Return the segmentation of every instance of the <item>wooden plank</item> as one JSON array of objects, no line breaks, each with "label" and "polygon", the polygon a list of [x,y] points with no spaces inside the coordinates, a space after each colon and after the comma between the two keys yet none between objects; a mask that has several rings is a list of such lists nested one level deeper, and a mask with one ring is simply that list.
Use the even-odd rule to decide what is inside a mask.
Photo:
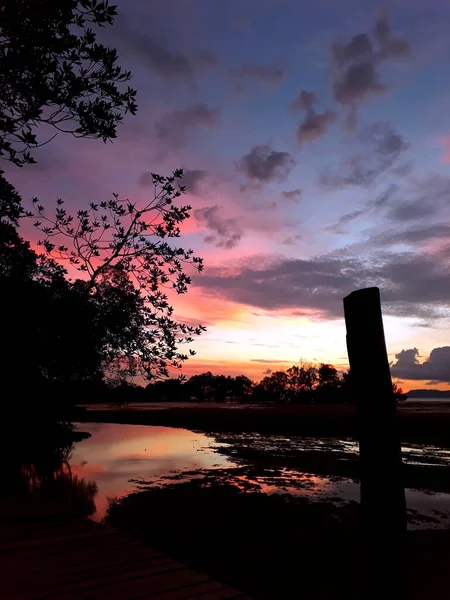
[{"label": "wooden plank", "polygon": [[126,598],[131,598],[135,599],[150,596],[155,596],[161,592],[167,591],[190,584],[199,583],[210,580],[208,576],[196,573],[186,568],[184,569],[163,574],[138,578],[121,582],[112,586],[108,585],[100,587],[92,588],[73,594],[69,594],[54,596],[52,598],[61,598],[61,600],[96,600],[103,598],[110,600],[123,600]]},{"label": "wooden plank", "polygon": [[158,593],[157,596],[150,596],[140,597],[140,600],[153,599],[157,598],[157,600],[178,600],[191,599],[207,592],[211,592],[225,588],[223,584],[211,580],[203,583],[189,585],[170,590],[166,592]]},{"label": "wooden plank", "polygon": [[[68,543],[64,545],[53,546],[53,552],[46,551],[42,548],[40,553],[36,552],[36,548],[24,550],[16,550],[1,557],[1,564],[4,569],[9,565],[18,563],[27,564],[29,570],[43,571],[49,568],[58,568],[69,564],[73,565],[84,564],[90,559],[94,558],[100,553],[107,553],[121,547],[123,555],[138,548],[142,551],[142,545],[137,542],[132,542],[126,535],[119,534],[100,540],[96,539],[91,540],[88,547],[84,539],[84,544],[76,543]],[[111,541],[110,545],[106,542]],[[99,541],[103,542],[101,545]]]},{"label": "wooden plank", "polygon": [[192,600],[228,600],[239,599],[243,597],[241,593],[231,588],[224,588],[218,590],[195,596],[191,596]]},{"label": "wooden plank", "polygon": [[[43,599],[44,598],[63,597],[67,594],[81,594],[86,590],[101,588],[107,585],[111,585],[162,573],[172,572],[186,567],[166,557],[160,557],[150,563],[147,561],[135,562],[124,565],[119,569],[100,569],[98,572],[94,570],[88,573],[87,577],[72,581],[61,581],[55,585],[51,580],[41,585],[35,586],[39,589],[38,593],[34,592],[37,598]],[[27,591],[33,591],[28,584]],[[21,592],[26,590],[19,588]]]},{"label": "wooden plank", "polygon": [[3,543],[16,540],[20,541],[25,539],[30,540],[37,538],[48,537],[57,537],[62,534],[67,535],[73,532],[98,531],[102,529],[101,524],[95,522],[90,519],[82,518],[77,519],[60,519],[54,520],[48,519],[31,522],[16,523],[12,522],[4,523],[0,524],[0,538]]},{"label": "wooden plank", "polygon": [[[162,557],[162,553],[148,549],[147,553],[139,543],[131,543],[125,547],[122,545],[115,546],[112,550],[98,552],[97,549],[89,553],[83,552],[83,559],[76,564],[72,564],[69,558],[69,564],[67,564],[67,558],[59,563],[45,564],[44,568],[32,569],[28,566],[22,569],[21,582],[33,581],[37,586],[42,581],[50,578],[54,581],[61,579],[67,581],[84,576],[85,572],[105,567],[110,567],[119,568],[123,565],[142,560],[149,562]],[[15,564],[22,563],[22,561],[15,561]]]},{"label": "wooden plank", "polygon": [[106,530],[102,531],[92,531],[77,533],[76,532],[71,534],[70,538],[66,535],[61,535],[57,537],[53,537],[49,538],[43,537],[27,540],[12,542],[0,545],[0,552],[9,552],[18,549],[34,547],[39,551],[39,546],[43,546],[45,550],[49,545],[56,544],[66,544],[69,539],[78,539],[83,540],[89,538],[96,538],[102,536],[110,536],[115,534],[115,532],[111,530]]},{"label": "wooden plank", "polygon": [[70,591],[90,586],[97,583],[99,580],[113,582],[121,579],[126,579],[130,572],[135,572],[149,568],[157,570],[163,565],[165,567],[174,563],[171,558],[160,556],[150,560],[141,559],[136,556],[128,562],[122,562],[118,564],[107,564],[102,566],[94,565],[90,568],[85,564],[85,568],[75,571],[70,574],[65,573],[61,574],[59,571],[47,572],[45,578],[34,578],[23,580],[16,584],[22,593],[26,591],[34,591],[37,587],[41,593],[49,595],[54,590],[59,590],[70,589]]},{"label": "wooden plank", "polygon": [[108,528],[102,524],[72,520],[36,523],[31,526],[28,537],[26,526],[2,525],[0,529],[9,536],[0,553],[0,599],[5,600],[96,600],[101,599],[128,600],[140,598],[152,600],[213,599],[220,600],[240,598],[242,594],[165,556],[160,552],[142,545],[129,536]]}]

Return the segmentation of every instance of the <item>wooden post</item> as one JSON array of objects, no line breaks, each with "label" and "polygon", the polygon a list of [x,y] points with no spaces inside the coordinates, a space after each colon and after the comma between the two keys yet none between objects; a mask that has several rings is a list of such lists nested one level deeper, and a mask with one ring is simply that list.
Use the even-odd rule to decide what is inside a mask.
[{"label": "wooden post", "polygon": [[347,335],[347,347],[351,373],[350,383],[356,408],[360,456],[361,523],[363,598],[393,597],[397,599],[407,597],[405,570],[406,558],[406,506],[402,470],[401,446],[397,428],[396,404],[392,389],[392,384],[385,342],[379,288],[373,287],[354,291],[344,299],[344,310]]}]

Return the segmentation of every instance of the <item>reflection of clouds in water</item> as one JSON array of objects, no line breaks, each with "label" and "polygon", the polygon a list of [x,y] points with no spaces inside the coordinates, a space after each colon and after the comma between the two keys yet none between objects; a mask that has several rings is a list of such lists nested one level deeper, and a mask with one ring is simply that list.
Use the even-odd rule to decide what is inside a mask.
[{"label": "reflection of clouds in water", "polygon": [[[299,466],[305,457],[311,456],[339,462],[355,461],[359,448],[353,440],[304,438],[257,434],[214,434],[214,437],[186,430],[166,427],[102,424],[82,426],[94,435],[77,445],[72,456],[71,466],[78,475],[97,480],[99,488],[97,499],[97,518],[102,518],[106,510],[108,497],[120,497],[137,489],[198,479],[210,482],[230,483],[246,491],[257,491],[269,494],[287,494],[306,498],[315,501],[329,501],[338,504],[359,500],[359,484],[349,477],[313,474]],[[417,490],[407,490],[407,502],[414,527],[428,527],[433,523],[423,521],[424,516],[450,527],[448,511],[450,495],[429,493]],[[405,462],[414,465],[450,465],[450,451],[438,448],[409,445],[403,449]],[[268,458],[277,461],[276,465],[267,463]]]},{"label": "reflection of clouds in water", "polygon": [[223,467],[230,464],[229,459],[211,448],[213,438],[187,430],[153,426],[143,426],[108,424],[82,424],[82,430],[92,433],[92,437],[76,445],[71,462],[74,471],[83,477],[89,476],[97,481],[99,489],[96,518],[103,518],[107,505],[107,497],[119,497],[132,491],[134,487],[130,480],[157,477],[182,469],[196,470],[204,468],[209,469],[216,465]]}]

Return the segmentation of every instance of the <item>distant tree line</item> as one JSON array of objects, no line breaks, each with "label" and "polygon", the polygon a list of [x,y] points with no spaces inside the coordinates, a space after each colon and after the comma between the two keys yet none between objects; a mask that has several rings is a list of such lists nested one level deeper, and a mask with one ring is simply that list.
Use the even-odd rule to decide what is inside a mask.
[{"label": "distant tree line", "polygon": [[[232,376],[214,375],[210,371],[195,375],[184,381],[180,378],[166,378],[149,383],[145,388],[134,384],[123,383],[113,388],[104,389],[102,394],[99,388],[93,402],[108,402],[114,404],[125,404],[131,402],[184,402],[243,403],[312,404],[353,403],[357,390],[352,389],[350,372],[339,372],[333,365],[323,363],[317,366],[310,364],[295,365],[284,371],[275,371],[258,382],[253,381],[245,375]],[[397,401],[405,401],[407,396],[400,387],[393,383],[393,392]]]}]

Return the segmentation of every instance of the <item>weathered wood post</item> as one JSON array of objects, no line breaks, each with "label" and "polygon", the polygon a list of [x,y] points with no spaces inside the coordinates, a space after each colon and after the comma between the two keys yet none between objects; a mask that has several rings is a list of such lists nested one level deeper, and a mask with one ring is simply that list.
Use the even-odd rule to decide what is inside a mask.
[{"label": "weathered wood post", "polygon": [[350,382],[356,407],[360,460],[361,523],[363,598],[379,598],[384,597],[405,598],[407,594],[405,569],[406,557],[406,506],[402,470],[401,446],[397,427],[396,408],[385,342],[379,288],[374,287],[354,291],[344,299],[344,310],[347,335],[347,347],[351,373]]}]

